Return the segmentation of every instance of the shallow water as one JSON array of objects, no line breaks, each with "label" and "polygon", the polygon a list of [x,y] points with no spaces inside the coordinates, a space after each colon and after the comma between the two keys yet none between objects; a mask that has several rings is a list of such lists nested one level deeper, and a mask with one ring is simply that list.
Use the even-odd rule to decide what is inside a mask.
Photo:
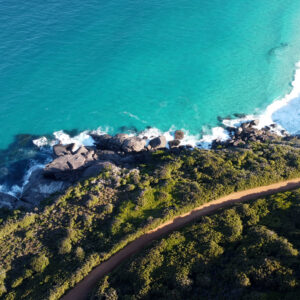
[{"label": "shallow water", "polygon": [[107,126],[117,132],[120,126],[136,126],[139,130],[151,125],[165,131],[172,125],[197,133],[206,125],[215,126],[218,115],[225,116],[234,113],[251,113],[257,108],[262,109],[275,99],[287,93],[293,74],[294,66],[300,56],[300,41],[299,26],[295,26],[299,16],[300,2],[294,0],[250,1],[231,0],[223,1],[219,0],[133,1],[123,0],[104,2],[75,0],[70,3],[56,0],[49,2],[32,1],[0,0],[0,58],[0,97],[1,101],[0,116],[0,147],[4,149],[18,133],[43,134],[63,129],[94,129]]}]

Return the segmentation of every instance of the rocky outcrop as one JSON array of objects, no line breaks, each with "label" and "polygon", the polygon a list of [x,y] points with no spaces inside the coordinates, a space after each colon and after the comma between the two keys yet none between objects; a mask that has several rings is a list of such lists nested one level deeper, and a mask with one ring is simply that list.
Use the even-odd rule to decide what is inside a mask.
[{"label": "rocky outcrop", "polygon": [[107,135],[99,135],[91,134],[92,138],[94,139],[96,148],[102,150],[108,150],[117,152],[121,151],[127,153],[135,152],[139,152],[145,149],[146,144],[146,140],[138,137],[129,137],[129,135],[125,134],[118,134],[112,137],[113,136]]},{"label": "rocky outcrop", "polygon": [[230,139],[226,141],[214,140],[212,144],[212,148],[215,149],[219,147],[247,147],[247,148],[251,147],[251,142],[265,142],[269,140],[274,140],[278,138],[278,134],[271,130],[271,128],[275,129],[276,125],[272,123],[271,127],[267,126],[261,129],[255,127],[259,124],[259,120],[251,120],[253,121],[246,122],[242,124],[238,128],[232,127],[228,127],[226,128],[230,135]]},{"label": "rocky outcrop", "polygon": [[[114,136],[91,134],[95,142],[93,147],[85,147],[83,146],[76,150],[76,145],[72,144],[64,145],[58,144],[53,147],[53,161],[46,165],[44,169],[40,169],[33,172],[24,188],[20,200],[5,194],[0,194],[1,205],[9,206],[11,202],[11,207],[15,208],[19,206],[24,206],[28,208],[36,207],[41,201],[54,193],[60,193],[79,180],[97,176],[105,169],[116,170],[120,167],[133,168],[139,164],[151,161],[152,157],[151,152],[157,149],[162,149],[167,147],[167,140],[163,135],[152,139],[146,147],[147,141],[146,137],[142,138],[125,134],[118,134]],[[180,140],[184,138],[184,133],[179,130],[175,132],[176,139],[168,143],[170,151],[180,151]]]},{"label": "rocky outcrop", "polygon": [[97,159],[97,157],[94,150],[90,150],[83,146],[78,149],[76,153],[72,154],[68,154],[58,157],[45,167],[44,172],[45,177],[52,178],[58,180],[67,180],[71,178],[74,180],[78,180],[77,176],[83,169],[87,167],[89,163]]},{"label": "rocky outcrop", "polygon": [[54,193],[62,192],[72,184],[67,181],[60,181],[48,179],[44,177],[44,173],[43,169],[38,169],[33,172],[30,177],[28,182],[25,186],[21,195],[20,199],[31,206],[36,206],[44,199],[48,197]]}]

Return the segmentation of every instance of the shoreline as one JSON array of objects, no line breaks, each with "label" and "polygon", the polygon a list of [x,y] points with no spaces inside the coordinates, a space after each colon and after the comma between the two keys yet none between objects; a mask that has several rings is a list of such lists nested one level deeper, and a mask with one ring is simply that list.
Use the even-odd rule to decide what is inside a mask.
[{"label": "shoreline", "polygon": [[[23,184],[18,190],[19,194],[7,193],[3,193],[0,189],[0,204],[10,209],[23,207],[29,210],[40,205],[43,200],[49,198],[52,194],[62,193],[68,188],[79,182],[89,178],[98,176],[102,171],[107,169],[116,170],[125,169],[130,170],[138,168],[140,164],[151,162],[152,157],[152,153],[158,150],[179,154],[187,149],[192,150],[198,148],[191,145],[184,144],[185,138],[185,133],[180,130],[176,130],[170,140],[163,135],[156,137],[127,135],[123,133],[112,136],[100,133],[92,133],[88,135],[88,140],[93,144],[84,146],[73,143],[65,144],[61,143],[53,145],[51,157],[45,164],[33,165],[26,173]],[[252,142],[255,148],[256,143],[274,142],[281,143],[288,141],[293,137],[282,131],[280,135],[276,134],[277,129],[276,124],[259,129],[259,120],[253,120],[243,123],[237,127],[226,127],[228,134],[228,139],[214,139],[210,147],[211,151],[217,150],[221,151],[225,149],[252,149]]]},{"label": "shoreline", "polygon": [[[300,133],[300,99],[300,62],[298,62],[295,67],[294,77],[291,83],[292,90],[286,96],[281,99],[276,99],[264,109],[263,113],[246,115],[242,114],[235,114],[233,119],[224,118],[219,120],[221,125],[211,128],[211,132],[206,134],[203,132],[196,135],[189,134],[189,132],[183,129],[179,129],[184,132],[184,137],[181,141],[180,145],[194,148],[207,149],[211,149],[214,141],[223,142],[230,140],[230,128],[238,128],[244,123],[254,120],[258,121],[256,128],[261,129],[266,127],[270,127],[271,131],[279,135],[285,134],[296,135]],[[16,183],[9,186],[5,184],[0,184],[0,192],[18,198],[22,193],[32,173],[38,169],[43,169],[53,158],[51,154],[53,146],[57,144],[61,144],[66,145],[74,143],[77,150],[82,146],[92,147],[95,142],[91,135],[104,135],[108,133],[108,130],[103,130],[99,128],[96,130],[85,130],[74,136],[72,136],[62,130],[54,132],[52,139],[42,136],[36,139],[32,139],[32,146],[36,151],[40,151],[47,158],[42,161],[30,159],[30,166],[24,173],[21,182]],[[170,141],[174,140],[175,126],[172,126],[169,130],[164,132],[156,128],[148,128],[136,133],[129,133],[129,137],[147,138],[146,145],[150,140],[164,135],[167,143],[167,148]],[[293,118],[288,118],[291,114]]]}]

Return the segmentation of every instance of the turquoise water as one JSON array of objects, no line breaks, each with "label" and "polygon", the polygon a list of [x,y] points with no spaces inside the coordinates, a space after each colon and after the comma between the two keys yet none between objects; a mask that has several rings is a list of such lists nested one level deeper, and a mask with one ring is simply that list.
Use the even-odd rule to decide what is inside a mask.
[{"label": "turquoise water", "polygon": [[252,113],[259,109],[263,109],[276,98],[281,97],[289,91],[296,62],[300,60],[300,27],[298,23],[300,16],[300,1],[294,0],[171,0],[159,1],[121,0],[103,1],[89,0],[57,1],[38,1],[0,0],[0,149],[6,149],[17,134],[25,133],[39,135],[50,134],[58,130],[109,128],[111,132],[117,132],[121,126],[136,127],[139,131],[149,125],[165,131],[172,126],[189,130],[193,135],[201,132],[204,126],[216,126],[218,116],[225,117],[234,113]]}]

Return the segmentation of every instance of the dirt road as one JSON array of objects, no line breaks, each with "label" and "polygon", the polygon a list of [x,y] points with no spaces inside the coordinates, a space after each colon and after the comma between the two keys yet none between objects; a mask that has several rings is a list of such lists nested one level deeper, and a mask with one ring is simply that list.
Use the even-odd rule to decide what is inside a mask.
[{"label": "dirt road", "polygon": [[254,200],[264,196],[295,189],[300,187],[300,178],[289,180],[266,186],[250,189],[244,191],[233,193],[229,195],[207,203],[196,208],[185,214],[178,216],[143,235],[130,243],[106,261],[102,263],[97,267],[62,298],[64,300],[82,300],[87,299],[88,292],[92,289],[99,280],[102,277],[110,272],[122,262],[132,255],[138,252],[154,240],[159,238],[166,234],[178,229],[202,216],[212,213],[218,209],[228,206],[235,203],[250,200]]}]

